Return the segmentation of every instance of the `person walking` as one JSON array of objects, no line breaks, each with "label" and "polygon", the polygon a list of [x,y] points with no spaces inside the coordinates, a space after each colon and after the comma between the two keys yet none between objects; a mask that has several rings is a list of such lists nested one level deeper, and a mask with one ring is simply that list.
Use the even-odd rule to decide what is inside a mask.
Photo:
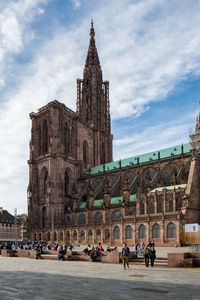
[{"label": "person walking", "polygon": [[124,269],[125,271],[127,265],[128,269],[129,267],[129,260],[130,250],[128,246],[127,247],[127,243],[125,243],[123,248],[122,249],[122,257]]},{"label": "person walking", "polygon": [[149,260],[150,252],[150,248],[148,245],[145,250],[144,256],[145,262],[145,266],[148,267],[149,267]]},{"label": "person walking", "polygon": [[156,251],[154,247],[151,248],[153,249],[151,249],[149,254],[151,262],[151,267],[155,266],[154,265],[154,263],[156,256]]}]

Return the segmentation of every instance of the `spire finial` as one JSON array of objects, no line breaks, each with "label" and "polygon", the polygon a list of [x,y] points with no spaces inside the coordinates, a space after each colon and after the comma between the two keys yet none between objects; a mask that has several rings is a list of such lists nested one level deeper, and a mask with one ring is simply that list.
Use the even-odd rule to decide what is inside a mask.
[{"label": "spire finial", "polygon": [[93,37],[95,36],[95,33],[93,25],[94,23],[93,24],[93,20],[92,18],[91,23],[90,36]]}]

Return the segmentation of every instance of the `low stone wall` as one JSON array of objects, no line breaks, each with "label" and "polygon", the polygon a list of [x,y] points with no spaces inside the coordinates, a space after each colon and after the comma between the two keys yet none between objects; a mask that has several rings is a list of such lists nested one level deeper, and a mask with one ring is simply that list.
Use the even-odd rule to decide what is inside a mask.
[{"label": "low stone wall", "polygon": [[168,265],[171,267],[200,267],[200,253],[198,252],[185,252],[183,253],[168,253]]}]

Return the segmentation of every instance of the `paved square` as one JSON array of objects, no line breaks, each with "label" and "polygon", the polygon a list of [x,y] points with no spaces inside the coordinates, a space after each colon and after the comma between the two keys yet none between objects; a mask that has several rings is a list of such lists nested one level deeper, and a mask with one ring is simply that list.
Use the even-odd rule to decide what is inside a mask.
[{"label": "paved square", "polygon": [[95,299],[116,300],[121,299],[125,300],[144,299],[163,300],[168,299],[193,300],[200,299],[200,269],[146,268],[142,266],[132,266],[127,270],[123,270],[122,265],[81,262],[68,262],[44,260],[35,260],[23,258],[14,258],[0,257],[0,266],[1,270],[0,277],[0,300],[17,300],[32,299],[36,300],[79,299]]}]

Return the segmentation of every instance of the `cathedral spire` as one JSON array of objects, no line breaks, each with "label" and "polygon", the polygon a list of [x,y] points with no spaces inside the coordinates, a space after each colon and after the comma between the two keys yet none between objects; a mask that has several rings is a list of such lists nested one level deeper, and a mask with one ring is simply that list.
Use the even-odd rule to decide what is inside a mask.
[{"label": "cathedral spire", "polygon": [[101,68],[98,55],[97,49],[95,43],[95,33],[93,20],[91,20],[90,37],[90,39],[88,51],[86,59],[85,67],[88,68],[86,67],[98,66],[101,70]]},{"label": "cathedral spire", "polygon": [[95,35],[95,33],[93,25],[93,18],[91,21],[90,35],[92,37],[96,36]]},{"label": "cathedral spire", "polygon": [[90,30],[90,39],[83,74],[83,80],[79,79],[77,81],[77,112],[80,118],[80,119],[99,130],[110,133],[110,122],[109,99],[109,81],[103,81],[103,77],[97,50],[95,43],[95,34],[94,25],[92,19]]}]

